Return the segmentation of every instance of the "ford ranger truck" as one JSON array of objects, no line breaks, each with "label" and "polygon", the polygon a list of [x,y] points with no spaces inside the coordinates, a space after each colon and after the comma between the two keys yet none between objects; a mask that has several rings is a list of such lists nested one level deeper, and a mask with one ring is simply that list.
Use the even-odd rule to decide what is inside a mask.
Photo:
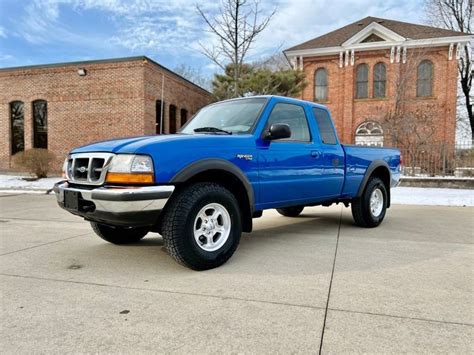
[{"label": "ford ranger truck", "polygon": [[279,96],[256,96],[218,102],[204,107],[176,134],[147,136],[119,139],[95,143],[71,150],[64,164],[65,181],[57,183],[54,188],[58,203],[64,209],[89,221],[96,234],[103,239],[114,244],[138,243],[149,231],[161,234],[169,254],[180,263],[192,269],[203,270],[220,266],[231,257],[239,244],[241,232],[252,232],[252,219],[261,216],[264,209],[275,209],[285,217],[298,217],[306,206],[329,205],[339,203],[350,206],[355,223],[360,226],[370,228],[380,225],[390,205],[390,188],[396,186],[400,177],[400,152],[395,149],[340,144],[328,109],[324,106],[309,102]]}]

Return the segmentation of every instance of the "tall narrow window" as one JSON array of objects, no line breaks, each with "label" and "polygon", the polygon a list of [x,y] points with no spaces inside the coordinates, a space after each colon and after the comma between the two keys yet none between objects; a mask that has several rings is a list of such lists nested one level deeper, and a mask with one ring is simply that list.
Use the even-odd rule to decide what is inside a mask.
[{"label": "tall narrow window", "polygon": [[316,70],[315,75],[315,92],[314,96],[316,101],[322,102],[327,101],[328,97],[328,86],[327,73],[326,69],[322,68],[320,68]]},{"label": "tall narrow window", "polygon": [[186,109],[181,109],[180,112],[180,119],[181,127],[185,125],[187,121],[187,119],[188,113]]},{"label": "tall narrow window", "polygon": [[432,96],[433,86],[433,65],[431,61],[427,60],[423,60],[418,66],[417,71],[417,97],[428,97]]},{"label": "tall narrow window", "polygon": [[170,105],[169,108],[169,133],[172,134],[176,133],[176,106],[174,105]]},{"label": "tall narrow window", "polygon": [[366,98],[368,97],[368,65],[366,64],[361,64],[357,66],[356,71],[356,94],[355,96],[357,99]]},{"label": "tall narrow window", "polygon": [[157,100],[156,102],[155,129],[156,134],[161,134],[162,132],[161,128],[162,122],[162,117],[164,117],[165,103],[160,100]]},{"label": "tall narrow window", "polygon": [[24,150],[24,103],[20,101],[14,101],[10,103],[10,110],[11,132],[11,154],[13,155],[19,152]]},{"label": "tall narrow window", "polygon": [[33,102],[33,147],[47,149],[48,147],[48,137],[47,114],[47,102],[44,100],[37,100]]},{"label": "tall narrow window", "polygon": [[378,63],[374,66],[373,87],[373,97],[376,98],[381,98],[386,96],[386,67],[384,63]]}]

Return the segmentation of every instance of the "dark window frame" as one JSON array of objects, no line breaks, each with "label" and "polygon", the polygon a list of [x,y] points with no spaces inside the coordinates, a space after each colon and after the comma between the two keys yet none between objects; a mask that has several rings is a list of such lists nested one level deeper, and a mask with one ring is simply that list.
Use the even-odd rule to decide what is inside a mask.
[{"label": "dark window frame", "polygon": [[177,121],[176,123],[177,115],[177,109],[176,105],[170,104],[169,107],[169,134],[173,134],[177,132]]},{"label": "dark window frame", "polygon": [[[164,131],[161,126],[165,123],[164,117],[165,117],[166,102],[164,100],[163,103],[163,110],[161,110],[162,100],[156,100],[155,103],[155,111],[156,109],[155,116],[155,133],[158,134],[164,133]],[[163,120],[162,117],[161,117],[163,114]]]},{"label": "dark window frame", "polygon": [[[47,100],[39,99],[32,102],[33,129],[33,148],[37,148],[48,149],[48,105]],[[41,121],[40,112],[41,109],[44,109],[44,115],[42,124],[39,124],[40,119]],[[39,105],[45,105],[42,107]]]},{"label": "dark window frame", "polygon": [[[434,70],[434,65],[431,60],[425,59],[420,62],[417,67],[416,96],[421,98],[426,97],[433,97]],[[426,68],[429,68],[429,73],[426,72]],[[429,90],[425,93],[424,90]],[[426,75],[428,77],[421,77]]]},{"label": "dark window frame", "polygon": [[[360,63],[356,68],[355,92],[355,98],[358,99],[367,99],[369,96],[369,84],[368,86],[369,80],[369,68],[368,64],[364,63]],[[362,96],[361,89],[363,87],[365,87],[365,94],[363,95]],[[366,77],[364,78],[362,77],[363,73],[362,71],[364,68]]]},{"label": "dark window frame", "polygon": [[386,96],[386,84],[387,80],[386,77],[386,73],[387,69],[385,63],[381,62],[379,62],[374,65],[373,72],[373,98],[385,98]]},{"label": "dark window frame", "polygon": [[[326,68],[322,67],[321,67],[317,69],[316,70],[314,74],[314,101],[317,102],[327,102],[328,100],[328,72]],[[324,89],[324,93],[323,97],[319,98],[318,97],[318,88]],[[320,79],[324,82],[322,84],[318,84],[318,74],[320,74],[321,72],[324,76]]]},{"label": "dark window frame", "polygon": [[180,111],[180,126],[183,127],[187,122],[188,116],[188,112],[185,108],[181,108]]},{"label": "dark window frame", "polygon": [[[10,137],[10,149],[11,155],[24,151],[25,147],[25,109],[24,101],[16,100],[9,103],[9,107]],[[17,144],[15,141],[16,136],[19,138],[19,142]],[[19,122],[14,122],[14,119],[18,119]],[[15,109],[14,113],[14,106],[18,105]],[[15,133],[15,128],[19,129]],[[13,116],[16,115],[16,117]]]}]

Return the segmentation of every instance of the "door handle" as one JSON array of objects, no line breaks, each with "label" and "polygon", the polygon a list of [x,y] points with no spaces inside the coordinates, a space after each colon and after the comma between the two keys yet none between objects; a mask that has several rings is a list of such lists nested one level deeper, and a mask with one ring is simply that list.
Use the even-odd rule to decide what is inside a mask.
[{"label": "door handle", "polygon": [[314,151],[311,151],[311,156],[315,158],[319,158],[321,156],[321,152],[316,150],[312,150]]}]

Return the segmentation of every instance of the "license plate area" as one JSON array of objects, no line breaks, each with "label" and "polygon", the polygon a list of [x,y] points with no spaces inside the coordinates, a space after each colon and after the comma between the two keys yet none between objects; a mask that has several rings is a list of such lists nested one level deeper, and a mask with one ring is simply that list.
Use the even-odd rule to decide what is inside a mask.
[{"label": "license plate area", "polygon": [[80,193],[75,191],[71,191],[65,190],[64,193],[64,207],[68,209],[78,211],[79,209],[79,201]]}]

